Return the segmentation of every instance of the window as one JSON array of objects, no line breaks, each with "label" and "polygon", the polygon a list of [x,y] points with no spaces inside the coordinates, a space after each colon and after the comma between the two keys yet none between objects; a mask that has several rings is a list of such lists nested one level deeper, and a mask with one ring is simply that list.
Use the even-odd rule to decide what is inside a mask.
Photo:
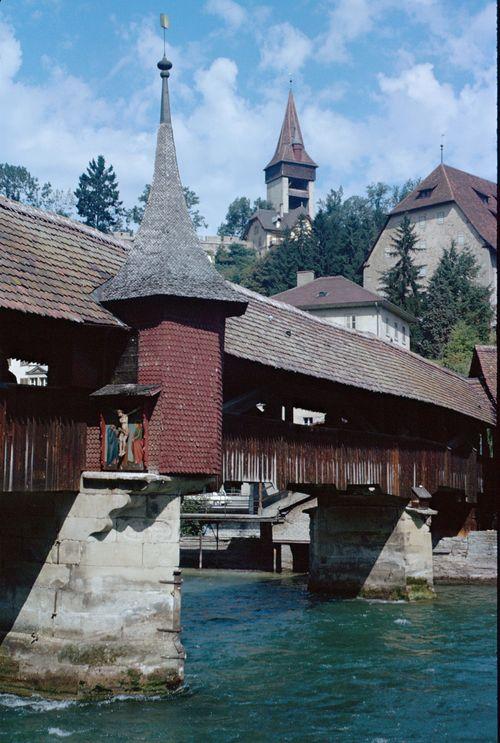
[{"label": "window", "polygon": [[406,328],[403,324],[402,329],[402,339],[404,346],[406,343]]},{"label": "window", "polygon": [[424,214],[418,216],[418,222],[417,220],[418,228],[421,230],[425,229],[426,223],[426,215]]},{"label": "window", "polygon": [[419,269],[419,276],[422,278],[426,277],[427,273],[427,267],[425,266],[420,266]]},{"label": "window", "polygon": [[356,327],[356,316],[351,316],[350,321],[350,327],[353,329],[357,328]]},{"label": "window", "polygon": [[477,195],[483,203],[488,204],[489,200],[489,196],[475,189],[473,189]]},{"label": "window", "polygon": [[392,248],[388,246],[389,247],[385,247],[384,254],[385,252],[385,257],[392,257]]},{"label": "window", "polygon": [[463,246],[465,243],[465,238],[464,234],[460,233],[457,236],[457,244],[461,246]]},{"label": "window", "polygon": [[439,224],[443,224],[444,222],[444,215],[445,217],[444,211],[440,211],[438,212],[437,213],[437,223]]},{"label": "window", "polygon": [[421,189],[419,190],[416,198],[418,199],[423,198],[428,198],[431,196],[432,192],[434,189],[432,186],[431,188],[427,188]]},{"label": "window", "polygon": [[395,339],[398,343],[399,339],[399,326],[397,322],[395,322]]},{"label": "window", "polygon": [[390,337],[390,326],[388,317],[385,317],[385,326],[386,336],[389,337]]}]

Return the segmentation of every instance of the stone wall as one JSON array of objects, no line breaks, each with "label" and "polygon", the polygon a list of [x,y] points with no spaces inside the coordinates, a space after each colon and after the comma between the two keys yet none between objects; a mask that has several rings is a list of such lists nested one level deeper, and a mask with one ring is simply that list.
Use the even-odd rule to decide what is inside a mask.
[{"label": "stone wall", "polygon": [[[455,240],[458,250],[468,247],[477,259],[479,266],[478,282],[484,286],[493,287],[492,301],[495,302],[496,274],[494,256],[457,206],[451,203],[425,207],[410,212],[410,218],[416,225],[416,234],[419,240],[419,247],[424,248],[416,255],[415,263],[426,267],[420,283],[426,287],[440,260],[444,248],[449,248],[452,240]],[[363,284],[366,288],[376,292],[380,291],[381,273],[391,267],[396,260],[390,253],[397,229],[402,221],[403,215],[392,215],[368,258],[364,271]],[[421,216],[426,216],[425,220],[419,221]]]},{"label": "stone wall", "polygon": [[497,532],[492,530],[486,531],[474,531],[464,536],[444,537],[439,539],[433,549],[434,577],[436,582],[451,583],[476,583],[480,582],[493,583],[497,581]]},{"label": "stone wall", "polygon": [[128,693],[165,690],[179,685],[183,678],[184,653],[180,640],[180,599],[179,542],[180,497],[152,491],[153,483],[144,491],[134,490],[146,484],[130,482],[88,481],[79,493],[12,493],[0,495],[2,518],[0,525],[0,690],[27,693],[37,690],[46,695],[77,697],[99,696],[120,692]]},{"label": "stone wall", "polygon": [[392,505],[381,503],[356,503],[351,495],[349,499],[338,498],[335,503],[319,498],[317,508],[311,509],[310,588],[317,591],[348,597],[356,596],[395,599],[430,598],[433,592],[432,547],[428,518],[416,509],[407,509],[398,504]]}]

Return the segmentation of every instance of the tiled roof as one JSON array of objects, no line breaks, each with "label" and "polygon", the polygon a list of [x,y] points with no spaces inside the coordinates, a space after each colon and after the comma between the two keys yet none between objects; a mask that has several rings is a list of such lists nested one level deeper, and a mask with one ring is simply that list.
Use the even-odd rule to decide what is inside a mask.
[{"label": "tiled roof", "polygon": [[[497,185],[490,181],[478,177],[447,165],[441,164],[426,178],[404,199],[396,207],[390,214],[395,214],[453,201],[457,204],[482,238],[495,249],[497,244]],[[431,190],[428,196],[421,196],[421,191]]]},{"label": "tiled roof", "polygon": [[126,252],[125,246],[117,239],[75,221],[25,205],[0,196],[0,307],[74,322],[123,326],[121,322],[91,297],[93,289],[115,273],[123,262]]},{"label": "tiled roof", "polygon": [[313,167],[317,167],[316,163],[310,158],[305,149],[299,121],[292,91],[290,91],[284,118],[276,150],[272,159],[266,167],[266,169],[282,161],[305,164]]},{"label": "tiled roof", "polygon": [[497,354],[498,350],[496,346],[475,345],[473,359],[471,365],[470,376],[480,377],[492,399],[496,402],[497,398]]},{"label": "tiled roof", "polygon": [[279,228],[273,220],[280,214],[272,209],[258,209],[250,218],[246,231],[248,233],[249,226],[256,218],[260,223],[264,230],[279,232],[288,229],[292,229],[301,216],[309,216],[304,206],[300,206],[282,215]]},{"label": "tiled roof", "polygon": [[[202,247],[188,212],[178,169],[168,98],[167,76],[162,73],[163,82],[162,101],[162,117],[158,132],[153,181],[142,221],[126,261],[116,275],[97,291],[95,296],[104,302],[159,295],[215,300],[224,302],[237,303],[240,299],[212,264]],[[244,305],[238,311],[244,311]]]},{"label": "tiled roof", "polygon": [[415,321],[414,317],[390,302],[383,297],[372,292],[342,276],[330,276],[328,277],[321,277],[307,283],[274,295],[273,298],[302,309],[311,309],[325,307],[331,307],[363,305],[372,305],[376,303],[385,307],[394,313],[410,321]]},{"label": "tiled roof", "polygon": [[236,286],[235,287],[249,303],[246,313],[241,317],[227,320],[225,350],[227,354],[277,368],[376,392],[409,398],[443,407],[477,419],[493,422],[494,413],[489,399],[480,385],[417,355],[370,335],[336,326],[298,309]]}]

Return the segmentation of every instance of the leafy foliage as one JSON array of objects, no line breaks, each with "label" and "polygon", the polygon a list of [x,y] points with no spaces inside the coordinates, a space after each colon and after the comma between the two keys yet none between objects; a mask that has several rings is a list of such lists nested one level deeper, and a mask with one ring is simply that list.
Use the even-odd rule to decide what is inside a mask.
[{"label": "leafy foliage", "polygon": [[444,349],[450,338],[453,329],[459,320],[475,330],[478,342],[488,342],[493,313],[490,304],[490,290],[477,284],[479,267],[473,254],[468,250],[458,251],[453,240],[449,248],[444,250],[442,257],[429,283],[420,318],[422,339],[418,345],[418,351],[428,357],[437,359],[443,357]]},{"label": "leafy foliage", "polygon": [[106,233],[121,227],[124,212],[122,203],[119,199],[119,194],[117,178],[112,165],[106,167],[105,158],[100,154],[97,159],[91,159],[86,172],[80,176],[78,186],[75,192],[78,213],[83,219],[86,224]]},{"label": "leafy foliage", "polygon": [[481,343],[482,339],[476,327],[473,327],[464,320],[460,320],[452,327],[447,343],[443,346],[442,359],[443,365],[464,375],[468,374],[470,367],[475,344]]},{"label": "leafy foliage", "polygon": [[236,283],[245,285],[248,276],[257,259],[257,255],[256,251],[240,243],[235,242],[231,244],[227,248],[221,245],[218,250],[215,257],[215,266],[226,279]]},{"label": "leafy foliage", "polygon": [[271,203],[260,198],[256,199],[252,206],[249,198],[245,197],[238,197],[229,205],[225,220],[219,227],[217,234],[220,236],[234,236],[242,238],[247,224],[253,213],[258,209],[271,209],[273,208]]},{"label": "leafy foliage", "polygon": [[[200,202],[200,200],[196,193],[188,187],[186,185],[183,189],[187,207],[195,229],[207,228],[208,226],[204,217],[197,207]],[[129,227],[133,224],[140,225],[149,196],[151,185],[147,183],[138,199],[138,204],[132,208],[126,211],[126,222]]]},{"label": "leafy foliage", "polygon": [[40,186],[39,180],[30,173],[25,167],[3,163],[0,167],[0,193],[9,198],[28,205],[65,216],[72,216],[75,209],[75,199],[70,190],[53,189],[49,181]]},{"label": "leafy foliage", "polygon": [[[196,499],[183,497],[181,504],[181,513],[206,513],[208,509],[208,503],[207,499]],[[193,520],[181,520],[180,536],[198,536],[204,533],[205,529],[205,525],[201,522]]]},{"label": "leafy foliage", "polygon": [[410,220],[409,215],[405,214],[396,231],[396,235],[392,240],[392,249],[389,255],[397,259],[394,265],[382,274],[381,288],[389,301],[402,308],[415,314],[419,312],[422,288],[419,280],[420,266],[416,265],[414,261],[416,253],[422,249],[418,247],[418,238],[415,232],[415,226]]}]

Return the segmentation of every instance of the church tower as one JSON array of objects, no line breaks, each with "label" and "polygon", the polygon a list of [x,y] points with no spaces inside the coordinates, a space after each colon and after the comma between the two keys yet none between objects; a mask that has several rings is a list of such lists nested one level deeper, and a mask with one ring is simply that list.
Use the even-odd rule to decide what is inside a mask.
[{"label": "church tower", "polygon": [[292,91],[290,90],[284,119],[275,153],[272,159],[265,169],[265,179],[267,186],[267,200],[272,203],[274,209],[281,214],[285,214],[299,207],[303,207],[311,218],[314,216],[314,184],[317,165],[310,157],[305,149]]}]

